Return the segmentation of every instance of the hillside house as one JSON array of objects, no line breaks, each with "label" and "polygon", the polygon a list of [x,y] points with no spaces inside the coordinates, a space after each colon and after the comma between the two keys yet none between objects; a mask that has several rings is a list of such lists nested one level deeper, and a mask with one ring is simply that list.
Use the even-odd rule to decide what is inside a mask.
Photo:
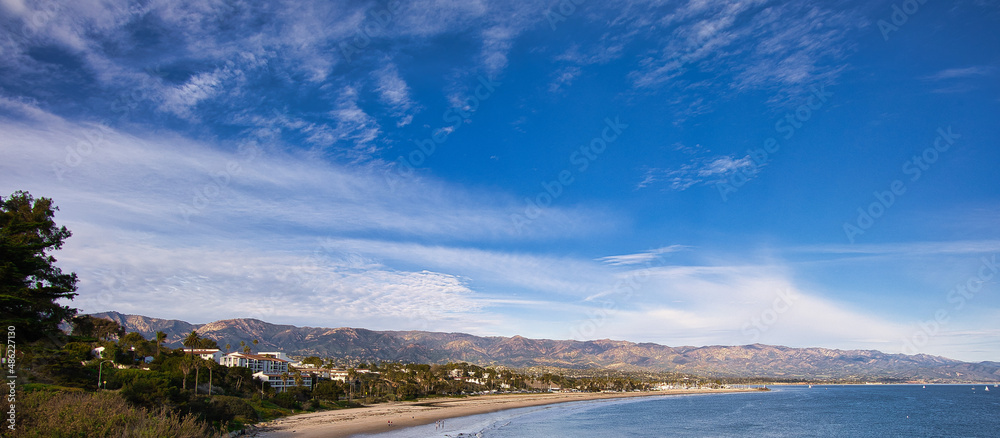
[{"label": "hillside house", "polygon": [[223,353],[218,349],[198,349],[184,348],[183,350],[184,354],[192,354],[197,355],[206,360],[210,360],[214,362],[219,363],[222,357],[223,357]]}]

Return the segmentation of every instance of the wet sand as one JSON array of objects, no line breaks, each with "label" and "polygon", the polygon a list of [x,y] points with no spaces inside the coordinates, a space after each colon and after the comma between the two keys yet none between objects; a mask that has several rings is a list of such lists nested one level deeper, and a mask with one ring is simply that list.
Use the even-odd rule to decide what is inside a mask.
[{"label": "wet sand", "polygon": [[[690,394],[707,394],[754,391],[745,389],[679,389],[660,391],[616,393],[559,393],[480,395],[461,398],[442,398],[428,399],[411,402],[395,402],[383,403],[357,408],[302,414],[275,420],[265,424],[257,436],[264,438],[342,438],[360,434],[378,433],[409,427],[435,423],[440,420],[494,412],[509,409],[575,401],[630,397]],[[390,420],[393,426],[387,425]]]}]

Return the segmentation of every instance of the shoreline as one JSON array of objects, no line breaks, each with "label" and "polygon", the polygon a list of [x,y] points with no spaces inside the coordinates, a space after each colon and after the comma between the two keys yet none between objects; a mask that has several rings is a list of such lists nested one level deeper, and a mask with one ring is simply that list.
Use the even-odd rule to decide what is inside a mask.
[{"label": "shoreline", "polygon": [[[390,402],[354,408],[300,414],[274,420],[262,425],[256,436],[263,438],[345,438],[361,434],[372,434],[431,424],[443,420],[519,408],[580,401],[636,397],[700,394],[715,394],[758,391],[754,389],[679,389],[658,391],[611,393],[548,393],[481,395],[458,398],[427,399],[405,402]],[[392,420],[392,427],[387,425]]]}]

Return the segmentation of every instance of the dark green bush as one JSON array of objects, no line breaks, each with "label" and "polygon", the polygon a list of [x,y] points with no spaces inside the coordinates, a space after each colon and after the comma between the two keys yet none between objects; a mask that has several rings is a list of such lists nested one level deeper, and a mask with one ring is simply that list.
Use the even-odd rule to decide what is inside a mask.
[{"label": "dark green bush", "polygon": [[206,425],[197,421],[193,416],[181,416],[162,409],[154,411],[134,407],[117,394],[111,392],[91,393],[46,392],[25,392],[19,401],[18,426],[12,436],[22,438],[117,437],[176,437],[189,438],[210,437],[214,435]]}]

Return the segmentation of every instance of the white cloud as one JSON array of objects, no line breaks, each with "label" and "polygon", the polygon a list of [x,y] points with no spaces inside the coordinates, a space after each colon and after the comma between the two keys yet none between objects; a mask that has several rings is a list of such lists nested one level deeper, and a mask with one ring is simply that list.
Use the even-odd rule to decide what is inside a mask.
[{"label": "white cloud", "polygon": [[165,97],[164,107],[166,110],[184,118],[191,118],[191,114],[192,108],[200,102],[213,96],[219,92],[226,75],[224,71],[216,70],[215,71],[198,74],[193,76],[186,82],[176,87],[173,87],[168,90]]},{"label": "white cloud", "polygon": [[593,308],[606,310],[597,312],[598,317],[580,321],[576,327],[591,327],[590,339],[609,338],[661,343],[667,345],[738,345],[758,342],[802,347],[823,346],[834,348],[876,348],[886,351],[899,350],[901,336],[907,332],[907,327],[829,299],[796,285],[787,266],[767,264],[727,265],[706,265],[648,267],[619,274],[629,286],[620,291],[606,294],[592,301]]},{"label": "white cloud", "polygon": [[688,247],[681,245],[673,245],[646,251],[640,253],[614,256],[608,256],[597,259],[607,264],[617,266],[647,263],[659,259],[661,255],[686,249]]},{"label": "white cloud", "polygon": [[512,39],[518,32],[505,26],[496,26],[483,30],[483,46],[481,55],[482,61],[486,74],[492,77],[497,77],[506,67],[508,62],[507,55],[512,46]]},{"label": "white cloud", "polygon": [[398,24],[393,27],[394,32],[402,35],[428,37],[445,33],[458,32],[474,27],[479,24],[489,11],[489,2],[478,0],[471,1],[459,0],[419,0],[403,3],[398,14]]},{"label": "white cloud", "polygon": [[111,310],[203,322],[229,317],[252,317],[275,323],[295,323],[301,325],[348,325],[388,329],[426,329],[445,330],[468,329],[482,311],[476,294],[460,277],[429,271],[403,271],[369,263],[360,267],[348,260],[338,260],[322,255],[306,255],[256,248],[221,247],[217,245],[173,247],[143,243],[143,238],[120,230],[90,229],[84,225],[77,225],[78,234],[62,253],[61,264],[81,275],[80,295],[73,303],[86,312]]},{"label": "white cloud", "polygon": [[361,108],[358,103],[359,95],[355,88],[348,86],[341,91],[341,95],[335,104],[335,109],[330,112],[336,123],[335,128],[318,132],[309,138],[312,143],[323,146],[331,146],[337,143],[347,141],[353,148],[355,153],[363,157],[369,156],[375,152],[377,148],[375,141],[381,133],[381,128],[375,119]]},{"label": "white cloud", "polygon": [[387,63],[384,67],[374,72],[374,75],[377,86],[376,90],[379,94],[381,101],[390,107],[394,116],[398,118],[397,127],[407,126],[412,120],[413,115],[408,113],[416,106],[410,95],[410,89],[404,80],[400,77],[399,72],[395,64]]},{"label": "white cloud", "polygon": [[[369,327],[414,328],[405,318],[416,315],[434,330],[489,330],[474,321],[494,321],[501,316],[486,314],[480,298],[503,295],[502,291],[517,288],[574,296],[591,283],[601,283],[603,278],[589,261],[407,243],[405,239],[489,240],[501,237],[532,239],[593,233],[595,215],[554,208],[527,233],[517,234],[508,217],[518,204],[502,194],[477,194],[425,180],[415,180],[390,190],[379,171],[351,170],[290,156],[225,152],[181,137],[127,135],[105,127],[51,121],[44,129],[2,120],[0,124],[5,134],[0,150],[13,160],[0,163],[0,185],[27,190],[37,196],[52,197],[61,209],[58,220],[75,232],[59,258],[64,267],[82,274],[80,305],[88,312],[109,309],[147,314],[156,308],[156,316],[206,320],[234,316],[274,316],[268,320],[320,325],[329,320]],[[98,141],[67,163],[66,148],[90,137]],[[341,235],[393,234],[403,239],[347,239]],[[492,286],[487,296],[471,287],[472,282]],[[60,174],[53,173],[53,163],[63,167]]]},{"label": "white cloud", "polygon": [[924,77],[927,80],[938,81],[956,79],[960,79],[981,76],[991,75],[992,69],[988,67],[976,66],[971,67],[946,69]]},{"label": "white cloud", "polygon": [[[661,25],[673,31],[666,32],[658,28],[656,36],[640,32],[641,37],[653,38],[660,34],[662,50],[640,60],[639,65],[629,76],[636,88],[654,90],[666,87],[686,90],[697,87],[711,86],[719,97],[732,91],[765,90],[774,93],[773,103],[791,96],[804,94],[808,84],[832,82],[844,69],[846,55],[852,50],[847,37],[850,31],[859,27],[862,21],[848,12],[836,10],[825,5],[806,3],[766,5],[761,1],[732,2],[728,3],[692,1],[676,12],[666,15]],[[699,77],[708,76],[715,78],[710,81],[694,80],[688,71],[696,71]],[[690,110],[681,106],[678,111],[690,115]]]},{"label": "white cloud", "polygon": [[[57,199],[82,220],[93,215],[156,225],[184,223],[183,209],[189,209],[192,223],[228,231],[237,224],[267,224],[271,227],[303,227],[307,230],[334,233],[378,232],[422,238],[443,237],[454,240],[510,238],[527,239],[594,233],[598,228],[591,218],[614,222],[614,216],[594,210],[551,207],[526,230],[517,231],[509,216],[524,207],[513,197],[505,194],[472,192],[425,178],[405,178],[379,166],[352,168],[270,151],[274,147],[262,144],[239,151],[227,151],[181,137],[162,133],[146,136],[133,136],[104,127],[66,122],[39,128],[17,122],[0,120],[5,137],[0,149],[18,160],[2,162],[2,183],[12,187],[30,184],[27,188]],[[115,201],[136,208],[135,214],[121,215]]]},{"label": "white cloud", "polygon": [[39,108],[37,104],[33,99],[25,98],[9,98],[4,96],[0,96],[0,111],[6,112],[17,117],[25,117],[41,123],[62,123],[63,119]]},{"label": "white cloud", "polygon": [[327,239],[322,244],[328,251],[360,254],[380,260],[444,271],[465,277],[474,278],[478,284],[490,285],[495,290],[529,290],[546,295],[569,297],[580,297],[614,285],[613,272],[589,261],[564,257],[485,250],[481,249],[399,242],[353,239]]},{"label": "white cloud", "polygon": [[881,255],[895,257],[902,255],[971,255],[995,253],[1000,253],[1000,241],[994,240],[964,241],[916,242],[879,244],[845,244],[815,245],[790,248],[790,251],[810,253],[838,254]]},{"label": "white cloud", "polygon": [[557,92],[568,86],[572,85],[573,81],[581,74],[582,70],[576,66],[569,66],[558,69],[554,74],[554,77],[549,86],[549,92]]},{"label": "white cloud", "polygon": [[753,174],[755,170],[755,165],[749,156],[738,158],[727,155],[708,157],[696,157],[687,163],[675,168],[653,168],[647,169],[643,178],[636,186],[640,189],[661,182],[665,183],[670,190],[682,191],[698,184],[713,184],[727,179],[736,172],[742,172],[746,174]]}]

